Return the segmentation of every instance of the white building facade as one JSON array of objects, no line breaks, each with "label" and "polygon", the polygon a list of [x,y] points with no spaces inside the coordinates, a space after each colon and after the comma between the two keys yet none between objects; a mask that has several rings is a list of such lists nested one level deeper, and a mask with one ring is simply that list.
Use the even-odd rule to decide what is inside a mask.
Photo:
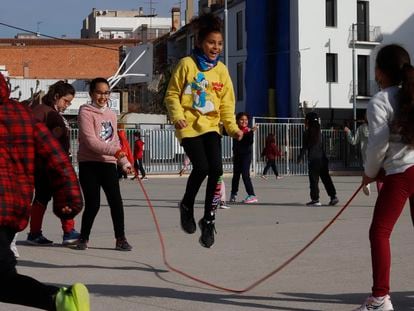
[{"label": "white building facade", "polygon": [[126,38],[139,39],[143,41],[154,39],[159,37],[170,31],[172,23],[171,17],[157,17],[155,14],[151,15],[145,15],[142,10],[121,11],[115,10],[98,10],[94,8],[93,10],[83,22],[83,27],[81,31],[81,38],[117,39]]},{"label": "white building facade", "polygon": [[398,2],[386,0],[290,0],[290,11],[291,47],[290,52],[292,113],[302,114],[297,104],[307,103],[309,107],[314,106],[327,118],[332,117],[332,108],[335,112],[334,119],[345,119],[353,118],[354,108],[358,109],[358,118],[360,118],[371,96],[378,90],[374,77],[375,59],[376,53],[381,46],[392,43],[401,44],[414,58],[414,40],[412,40],[412,31],[414,27],[414,0],[398,0]]}]

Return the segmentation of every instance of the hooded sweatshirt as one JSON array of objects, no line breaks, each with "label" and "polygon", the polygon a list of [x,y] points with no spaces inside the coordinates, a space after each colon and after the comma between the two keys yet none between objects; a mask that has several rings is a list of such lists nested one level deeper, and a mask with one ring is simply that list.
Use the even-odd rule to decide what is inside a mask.
[{"label": "hooded sweatshirt", "polygon": [[[107,107],[101,109],[90,104],[85,104],[80,107],[78,120],[79,130],[79,140],[78,161],[81,162],[89,161],[111,163],[116,164],[117,162],[115,155],[121,148],[120,142],[117,133],[117,121],[116,114]],[[126,157],[118,158],[118,164],[123,167],[130,165]]]}]

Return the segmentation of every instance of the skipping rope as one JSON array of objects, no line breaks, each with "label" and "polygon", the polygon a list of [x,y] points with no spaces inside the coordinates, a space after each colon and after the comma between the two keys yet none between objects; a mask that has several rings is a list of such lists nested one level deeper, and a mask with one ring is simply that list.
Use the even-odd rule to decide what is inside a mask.
[{"label": "skipping rope", "polygon": [[168,261],[164,240],[154,208],[146,190],[143,185],[142,181],[138,178],[139,183],[146,200],[149,208],[152,215],[160,243],[163,261],[165,265],[169,270],[194,281],[219,290],[239,294],[247,292],[251,290],[282,270],[297,258],[325,233],[328,228],[332,225],[345,210],[359,192],[363,186],[362,183],[345,204],[329,222],[322,228],[318,234],[313,238],[303,247],[292,256],[285,261],[276,268],[267,274],[257,280],[250,285],[243,289],[233,289],[222,286],[200,279],[172,266]]}]

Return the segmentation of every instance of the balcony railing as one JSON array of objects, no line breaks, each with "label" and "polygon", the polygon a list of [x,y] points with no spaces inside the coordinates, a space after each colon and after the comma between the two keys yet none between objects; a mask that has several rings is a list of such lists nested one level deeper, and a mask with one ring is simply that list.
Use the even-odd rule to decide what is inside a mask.
[{"label": "balcony railing", "polygon": [[354,24],[354,28],[351,24],[349,31],[349,36],[348,40],[349,44],[355,43],[352,41],[354,40],[356,44],[374,44],[376,45],[382,42],[383,38],[380,26],[370,26],[368,27],[364,25]]},{"label": "balcony railing", "polygon": [[[356,81],[355,90],[356,95],[356,99],[364,99],[372,97],[376,93],[380,90],[379,89],[377,82],[374,80],[368,80],[364,81]],[[354,94],[353,93],[353,81],[350,82],[349,93],[349,98],[352,99]]]}]

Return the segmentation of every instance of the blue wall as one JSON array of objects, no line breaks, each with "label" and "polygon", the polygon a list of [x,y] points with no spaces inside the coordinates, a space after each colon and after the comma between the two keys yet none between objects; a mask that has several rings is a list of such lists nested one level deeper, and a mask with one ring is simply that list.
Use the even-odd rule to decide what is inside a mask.
[{"label": "blue wall", "polygon": [[246,93],[246,106],[245,110],[252,116],[265,116],[268,111],[268,94],[267,96],[268,83],[267,79],[268,73],[268,69],[266,55],[266,31],[265,31],[267,24],[266,18],[267,12],[267,0],[246,0],[246,13],[247,51],[247,55],[245,75]]},{"label": "blue wall", "polygon": [[269,101],[268,95],[270,87],[276,90],[274,100],[270,105],[274,105],[278,117],[290,117],[290,53],[289,0],[246,0],[246,22],[247,44],[247,55],[245,75],[246,91],[246,112],[253,116],[267,116],[269,112]]}]

